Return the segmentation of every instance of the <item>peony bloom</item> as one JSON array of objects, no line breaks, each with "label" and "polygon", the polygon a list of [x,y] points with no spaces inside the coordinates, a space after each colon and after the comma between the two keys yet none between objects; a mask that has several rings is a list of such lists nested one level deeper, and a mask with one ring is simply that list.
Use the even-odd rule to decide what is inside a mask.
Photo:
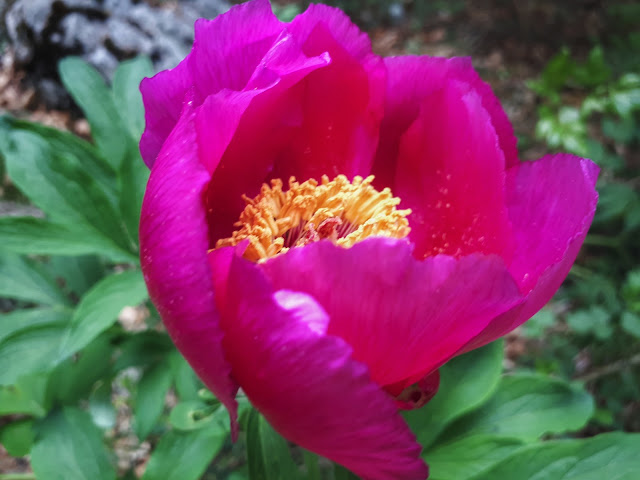
[{"label": "peony bloom", "polygon": [[511,125],[489,87],[477,75],[468,59],[417,57],[380,58],[372,54],[369,40],[339,10],[316,4],[287,24],[274,18],[268,0],[256,0],[235,7],[215,20],[196,22],[194,49],[177,67],[142,82],[147,124],[139,147],[151,173],[144,201],[140,232],[142,265],[149,291],[174,342],[206,384],[229,410],[234,433],[237,413],[236,392],[242,387],[253,404],[284,437],[339,463],[368,480],[416,480],[428,477],[419,446],[397,409],[422,405],[437,389],[437,369],[454,356],[497,339],[528,319],[550,299],[569,271],[593,218],[597,197],[594,189],[598,168],[588,160],[565,155],[547,156],[535,162],[519,163]]}]

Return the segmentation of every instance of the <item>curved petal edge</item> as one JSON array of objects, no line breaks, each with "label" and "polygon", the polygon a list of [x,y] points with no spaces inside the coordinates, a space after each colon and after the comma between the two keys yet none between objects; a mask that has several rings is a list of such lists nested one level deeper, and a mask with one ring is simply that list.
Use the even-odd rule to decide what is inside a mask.
[{"label": "curved petal edge", "polygon": [[232,247],[210,251],[209,257],[215,281],[219,308],[222,314],[223,343],[233,370],[233,376],[240,384],[253,404],[283,436],[348,468],[365,480],[425,480],[428,475],[427,467],[419,457],[421,448],[398,412],[394,400],[370,379],[367,367],[351,358],[351,348],[341,339],[322,333],[328,315],[311,297],[300,292],[275,291],[258,266],[239,257]]},{"label": "curved petal edge", "polygon": [[198,159],[194,120],[195,114],[188,101],[175,129],[169,137],[152,169],[143,203],[140,229],[141,265],[150,296],[175,344],[203,381],[229,410],[233,435],[237,436],[237,404],[235,398],[238,386],[230,377],[231,368],[225,359],[222,344],[223,333],[219,325],[219,315],[216,308],[212,280],[207,260],[208,230],[201,192],[209,180],[209,174]]}]

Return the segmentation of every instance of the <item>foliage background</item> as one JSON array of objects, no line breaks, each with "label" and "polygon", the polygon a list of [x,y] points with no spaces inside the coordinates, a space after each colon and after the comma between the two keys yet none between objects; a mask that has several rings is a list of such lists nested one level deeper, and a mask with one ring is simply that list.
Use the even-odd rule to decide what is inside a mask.
[{"label": "foliage background", "polygon": [[[237,445],[229,441],[226,415],[170,343],[150,302],[137,266],[137,220],[147,172],[136,149],[144,124],[137,83],[152,72],[148,60],[138,59],[122,64],[110,86],[86,64],[70,57],[60,65],[60,76],[79,108],[65,114],[67,128],[86,118],[90,129],[74,128],[81,136],[33,122],[35,108],[15,109],[0,118],[0,144],[3,205],[11,204],[10,215],[0,217],[0,444],[0,479],[21,478],[125,478],[162,479],[349,478],[349,473],[286,443],[243,401],[241,410],[244,433]],[[640,34],[633,29],[640,23],[640,1],[507,2],[498,0],[438,2],[366,0],[358,2],[334,1],[370,32],[375,50],[381,54],[472,55],[476,67],[493,86],[514,123],[522,156],[527,161],[550,151],[567,151],[594,159],[603,169],[598,186],[601,198],[594,224],[578,261],[557,297],[537,316],[502,342],[462,357],[443,368],[441,392],[426,408],[406,415],[423,446],[435,479],[528,478],[551,464],[573,465],[571,470],[549,472],[544,478],[597,478],[579,475],[584,462],[616,465],[614,478],[637,478],[637,438],[619,433],[640,431],[640,166]],[[301,2],[282,2],[273,6],[282,18],[291,17],[305,7]],[[608,432],[581,442],[572,440]]]}]

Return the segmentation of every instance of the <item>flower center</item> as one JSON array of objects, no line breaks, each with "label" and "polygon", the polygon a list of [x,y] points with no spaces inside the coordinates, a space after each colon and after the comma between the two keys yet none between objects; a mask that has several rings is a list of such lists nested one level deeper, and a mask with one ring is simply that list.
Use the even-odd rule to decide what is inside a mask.
[{"label": "flower center", "polygon": [[323,176],[320,183],[313,178],[301,183],[290,177],[288,190],[283,191],[283,182],[279,179],[271,180],[271,186],[263,184],[259,195],[252,199],[242,195],[247,205],[234,225],[239,228],[231,236],[217,241],[216,248],[235,245],[248,238],[249,244],[244,254],[244,258],[254,261],[262,261],[295,247],[326,239],[337,245],[347,248],[369,236],[382,236],[400,239],[408,235],[410,228],[406,217],[411,213],[410,209],[400,210],[396,209],[401,199],[393,197],[389,188],[378,191],[370,185],[375,177],[370,176],[365,179],[357,175],[351,183],[343,174],[330,181],[327,176]]}]

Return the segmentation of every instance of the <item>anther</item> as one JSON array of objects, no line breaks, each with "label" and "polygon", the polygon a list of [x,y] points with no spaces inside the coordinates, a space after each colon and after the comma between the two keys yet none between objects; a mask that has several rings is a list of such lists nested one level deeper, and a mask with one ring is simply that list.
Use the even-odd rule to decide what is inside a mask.
[{"label": "anther", "polygon": [[396,209],[401,200],[393,196],[387,187],[379,192],[372,186],[373,176],[364,178],[356,176],[351,183],[343,174],[331,181],[324,175],[320,183],[313,178],[299,184],[293,176],[288,180],[288,190],[283,191],[283,181],[276,179],[271,181],[271,185],[263,184],[259,195],[254,198],[243,196],[246,206],[235,226],[239,228],[230,237],[216,241],[216,248],[235,245],[248,238],[249,244],[244,254],[245,258],[255,261],[262,261],[286,251],[290,248],[302,246],[321,240],[327,240],[347,248],[365,238],[372,236],[381,236],[400,238],[407,236],[410,230],[407,217],[412,211]]}]

